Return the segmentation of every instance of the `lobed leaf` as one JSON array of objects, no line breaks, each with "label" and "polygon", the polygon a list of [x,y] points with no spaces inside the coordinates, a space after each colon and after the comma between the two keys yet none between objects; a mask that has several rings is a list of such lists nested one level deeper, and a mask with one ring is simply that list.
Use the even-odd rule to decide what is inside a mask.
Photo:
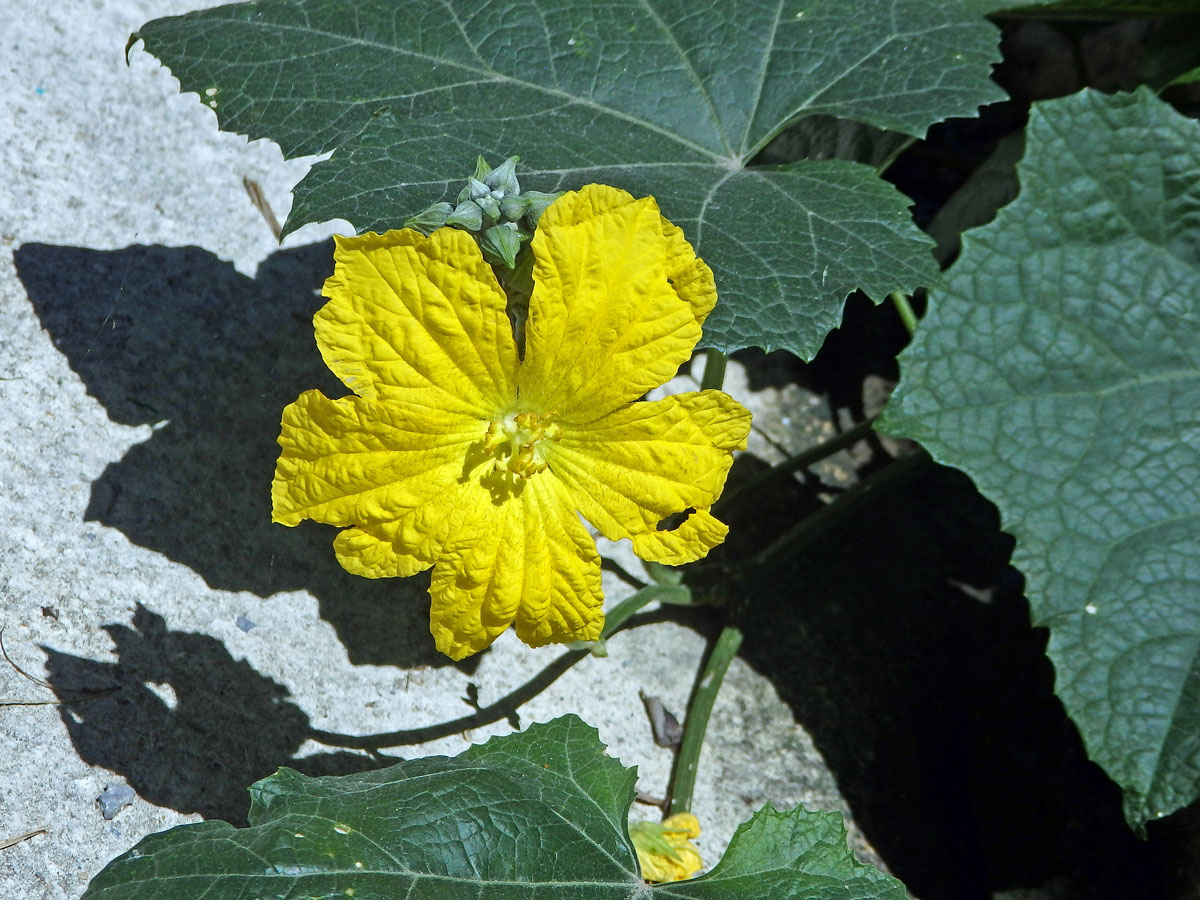
[{"label": "lobed leaf", "polygon": [[405,761],[386,769],[340,777],[309,778],[286,768],[253,786],[249,828],[237,829],[219,821],[187,825],[151,836],[111,863],[91,882],[83,900],[240,900],[269,897],[276,900],[473,897],[477,900],[526,900],[539,897],[596,900],[658,896],[719,900],[771,900],[802,896],[852,900],[905,900],[900,882],[852,859],[838,813],[763,810],[737,831],[724,860],[709,874],[690,881],[650,889],[641,879],[625,823],[634,797],[635,771],[606,756],[595,730],[572,715],[518,733],[493,739],[454,758],[434,757]]},{"label": "lobed leaf", "polygon": [[557,0],[519,0],[482,4],[465,0],[262,0],[152,21],[132,36],[173,69],[184,90],[198,93],[224,129],[278,142],[286,156],[333,153],[298,184],[285,232],[310,222],[344,217],[360,231],[385,230],[452,193],[478,154],[494,160],[515,152],[523,156],[522,184],[548,191],[603,182],[656,198],[716,271],[722,301],[705,326],[705,345],[729,351],[754,345],[812,356],[838,320],[847,293],[858,287],[874,296],[927,283],[937,275],[926,240],[911,223],[905,199],[864,165],[807,161],[773,169],[747,165],[788,124],[806,116],[838,117],[918,136],[941,118],[974,115],[979,105],[1004,98],[987,76],[997,57],[997,30],[982,16],[1006,4],[989,0],[863,0],[848,14],[843,0],[748,0],[700,5],[682,0],[619,0],[599,5]]},{"label": "lobed leaf", "polygon": [[1200,128],[1143,90],[1111,97],[1091,92],[1036,105],[1028,126],[1019,197],[989,225],[964,235],[962,254],[930,301],[930,311],[902,360],[902,380],[879,429],[920,440],[939,461],[964,469],[997,505],[1018,542],[1015,563],[1024,571],[1035,620],[1051,629],[1049,653],[1057,669],[1057,691],[1081,731],[1089,753],[1124,789],[1126,818],[1135,825],[1178,809],[1200,796]]}]

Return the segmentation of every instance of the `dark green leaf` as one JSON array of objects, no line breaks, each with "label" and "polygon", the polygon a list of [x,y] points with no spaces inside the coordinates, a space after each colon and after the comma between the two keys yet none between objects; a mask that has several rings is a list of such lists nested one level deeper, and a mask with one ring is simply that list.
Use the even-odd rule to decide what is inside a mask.
[{"label": "dark green leaf", "polygon": [[1004,97],[987,75],[997,56],[997,29],[981,17],[1002,4],[985,0],[863,0],[848,14],[844,0],[745,0],[701,5],[685,0],[618,0],[600,5],[551,0],[479,4],[473,0],[265,0],[150,22],[135,35],[215,111],[222,128],[278,142],[286,157],[334,152],[299,184],[286,230],[340,216],[361,230],[389,228],[457,189],[477,153],[494,160],[518,151],[523,184],[548,191],[600,181],[656,197],[716,270],[722,301],[706,326],[705,344],[727,350],[753,345],[813,356],[854,287],[876,296],[926,283],[936,274],[926,239],[911,225],[905,200],[865,166],[807,162],[779,170],[756,171],[745,166],[784,126],[805,116],[833,116],[919,137],[932,123]]},{"label": "dark green leaf", "polygon": [[1035,106],[1027,134],[1027,153],[1018,170],[1022,193],[988,226],[966,234],[961,255],[902,359],[902,382],[879,428],[920,440],[938,460],[963,468],[999,507],[1018,543],[1016,562],[1026,574],[1035,619],[1051,628],[1050,653],[1058,671],[1057,691],[1080,728],[1089,752],[1125,790],[1127,818],[1135,824],[1170,812],[1200,796],[1200,129],[1144,90],[1111,97],[1091,92]]},{"label": "dark green leaf", "polygon": [[239,830],[219,821],[184,826],[146,838],[133,850],[109,864],[90,884],[84,900],[220,900],[329,898],[435,900],[461,896],[482,900],[544,898],[614,900],[654,895],[719,900],[780,900],[800,896],[905,900],[901,883],[852,859],[838,813],[763,810],[737,831],[724,859],[712,872],[692,881],[648,889],[641,880],[625,823],[634,795],[635,771],[606,756],[594,730],[572,715],[470,748],[460,756],[410,760],[382,770],[341,777],[309,778],[286,768],[252,787],[251,827]]}]

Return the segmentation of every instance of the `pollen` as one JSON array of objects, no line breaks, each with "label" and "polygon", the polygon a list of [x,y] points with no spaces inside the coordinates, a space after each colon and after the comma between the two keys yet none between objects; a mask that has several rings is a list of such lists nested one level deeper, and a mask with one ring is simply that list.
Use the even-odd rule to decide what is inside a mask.
[{"label": "pollen", "polygon": [[494,457],[492,472],[502,472],[526,480],[535,474],[543,471],[548,467],[538,445],[544,441],[559,441],[562,435],[561,427],[554,420],[558,414],[555,409],[541,414],[531,411],[511,413],[489,423],[485,439],[485,447]]}]

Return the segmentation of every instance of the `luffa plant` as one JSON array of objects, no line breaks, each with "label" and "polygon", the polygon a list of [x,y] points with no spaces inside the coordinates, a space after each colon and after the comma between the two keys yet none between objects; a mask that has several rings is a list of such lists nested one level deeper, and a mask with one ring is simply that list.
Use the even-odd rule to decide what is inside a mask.
[{"label": "luffa plant", "polygon": [[[713,512],[735,452],[745,447],[750,414],[720,389],[726,353],[752,346],[813,358],[853,288],[893,301],[916,337],[881,428],[908,436],[977,479],[1015,534],[1035,620],[1049,626],[1059,692],[1092,754],[1125,790],[1127,818],[1135,828],[1200,796],[1198,516],[1196,275],[1200,201],[1197,128],[1151,95],[1084,95],[1035,107],[1018,173],[1022,197],[966,240],[962,257],[941,279],[904,198],[877,175],[933,124],[1004,97],[987,76],[997,47],[991,0],[870,0],[850,15],[838,0],[696,6],[676,0],[478,4],[449,0],[437,8],[375,0],[346,9],[331,0],[261,0],[149,23],[136,36],[215,111],[221,128],[277,141],[287,156],[326,153],[299,185],[285,230],[336,217],[350,220],[361,236],[339,239],[316,330],[323,359],[353,394],[335,400],[310,390],[285,410],[273,494],[275,520],[292,526],[306,517],[340,527],[333,550],[347,570],[369,577],[403,577],[431,568],[431,630],[438,649],[456,658],[482,650],[510,624],[528,644],[582,641],[594,652],[645,603],[694,601],[686,567],[725,540],[727,528]],[[699,878],[690,797],[709,711],[741,636],[741,615],[768,573],[830,520],[855,513],[912,468],[916,455],[897,460],[742,562],[709,565],[731,614],[701,669],[686,721],[665,822],[627,825],[633,775],[604,755],[594,733],[571,716],[466,750],[341,779],[308,779],[285,770],[253,787],[250,829],[209,822],[148,838],[93,880],[87,899],[382,896],[777,897],[904,897],[900,882],[853,861],[835,816],[765,807],[737,832],[724,858]],[[655,582],[603,611],[598,554],[583,521],[611,540],[629,539]],[[790,126],[808,147],[850,130],[861,159],[758,164],[771,141]],[[737,505],[865,434],[866,423],[741,485]],[[702,390],[648,402],[641,396],[668,380],[698,346],[708,353]],[[991,217],[970,181],[955,198],[972,226]],[[906,294],[927,286],[932,310],[918,326]],[[518,152],[494,170],[481,161],[463,186],[463,165]],[[1120,11],[1120,2],[1066,4]]]}]

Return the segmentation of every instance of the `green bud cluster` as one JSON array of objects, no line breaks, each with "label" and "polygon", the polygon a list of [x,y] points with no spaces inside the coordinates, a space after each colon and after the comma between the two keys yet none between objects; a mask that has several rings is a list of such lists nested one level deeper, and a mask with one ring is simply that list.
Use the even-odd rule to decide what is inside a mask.
[{"label": "green bud cluster", "polygon": [[444,201],[435,203],[406,221],[405,226],[427,233],[444,226],[458,227],[475,235],[484,257],[492,264],[511,270],[516,267],[518,253],[530,239],[542,213],[562,192],[521,191],[515,171],[519,156],[512,156],[493,170],[482,157],[477,158],[476,171],[458,195],[456,205]]}]

